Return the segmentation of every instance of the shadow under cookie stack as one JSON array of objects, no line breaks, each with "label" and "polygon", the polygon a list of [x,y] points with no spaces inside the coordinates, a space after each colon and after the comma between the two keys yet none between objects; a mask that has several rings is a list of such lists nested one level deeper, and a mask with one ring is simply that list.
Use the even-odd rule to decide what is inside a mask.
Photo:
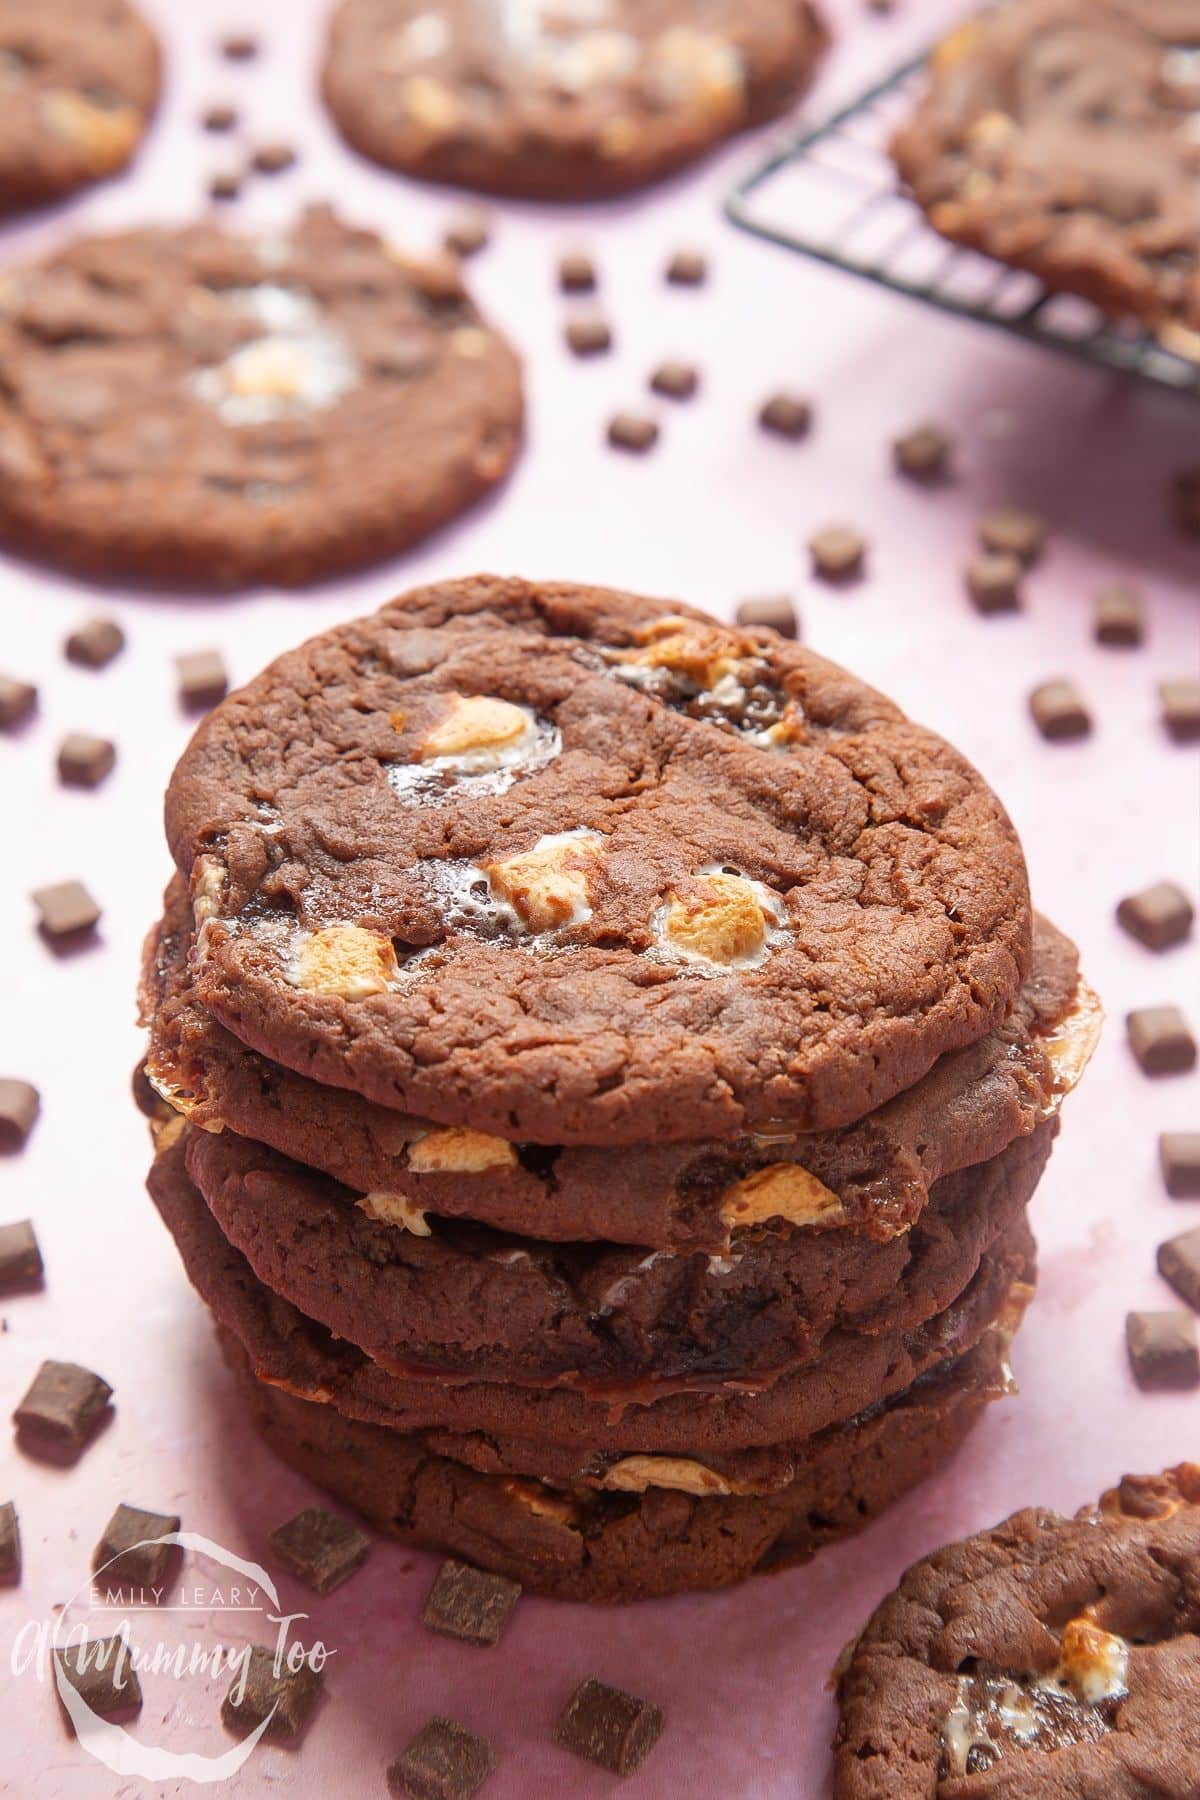
[{"label": "shadow under cookie stack", "polygon": [[177,871],[145,957],[146,1103],[157,1143],[150,1187],[258,1426],[277,1453],[386,1532],[459,1555],[549,1595],[611,1601],[716,1586],[799,1559],[863,1525],[949,1457],[991,1399],[1010,1388],[1009,1345],[1034,1286],[1028,1207],[1100,1019],[1069,942],[1031,912],[1022,851],[1001,805],[959,754],[839,668],[767,631],[732,631],[687,608],[584,588],[481,577],[417,591],[284,657],[207,717],[173,775],[165,817]]}]

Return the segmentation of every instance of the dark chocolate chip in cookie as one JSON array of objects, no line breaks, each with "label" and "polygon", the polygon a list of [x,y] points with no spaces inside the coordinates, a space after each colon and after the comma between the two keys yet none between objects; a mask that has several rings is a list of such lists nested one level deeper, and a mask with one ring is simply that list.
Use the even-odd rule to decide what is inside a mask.
[{"label": "dark chocolate chip in cookie", "polygon": [[490,1744],[455,1721],[442,1717],[433,1717],[388,1768],[387,1777],[391,1793],[415,1800],[469,1800],[498,1765]]},{"label": "dark chocolate chip in cookie", "polygon": [[1040,684],[1030,692],[1029,709],[1041,737],[1051,742],[1075,741],[1089,735],[1092,728],[1091,717],[1083,700],[1074,684],[1065,678],[1057,678]]},{"label": "dark chocolate chip in cookie", "polygon": [[28,1219],[0,1225],[0,1294],[24,1291],[40,1286],[43,1278],[43,1263],[34,1228]]},{"label": "dark chocolate chip in cookie", "polygon": [[1189,1389],[1200,1384],[1200,1353],[1195,1322],[1188,1313],[1176,1310],[1129,1312],[1126,1322],[1126,1335],[1129,1360],[1134,1379],[1142,1389]]},{"label": "dark chocolate chip in cookie", "polygon": [[1138,647],[1145,640],[1145,603],[1141,590],[1131,582],[1115,582],[1100,590],[1095,599],[1093,629],[1096,641],[1109,646]]},{"label": "dark chocolate chip in cookie", "polygon": [[313,1507],[304,1510],[271,1532],[270,1541],[275,1553],[295,1575],[320,1594],[329,1593],[338,1587],[363,1565],[370,1553],[371,1543],[369,1536],[353,1523],[322,1508]]},{"label": "dark chocolate chip in cookie", "polygon": [[1200,1229],[1194,1229],[1166,1241],[1158,1247],[1157,1260],[1160,1273],[1175,1290],[1195,1311],[1200,1312]]},{"label": "dark chocolate chip in cookie", "polygon": [[1159,1159],[1166,1191],[1172,1198],[1200,1198],[1200,1132],[1174,1131],[1161,1134],[1159,1138]]},{"label": "dark chocolate chip in cookie", "polygon": [[38,695],[36,687],[31,683],[0,673],[0,730],[15,730],[27,722],[37,708]]},{"label": "dark chocolate chip in cookie", "polygon": [[560,1717],[555,1741],[574,1753],[623,1777],[632,1774],[644,1761],[657,1742],[663,1728],[663,1714],[660,1707],[589,1677],[577,1688]]},{"label": "dark chocolate chip in cookie", "polygon": [[520,1584],[496,1574],[449,1558],[440,1568],[422,1613],[423,1622],[434,1631],[466,1642],[489,1647],[498,1643],[522,1590]]},{"label": "dark chocolate chip in cookie", "polygon": [[0,1077],[0,1152],[11,1152],[23,1147],[37,1118],[40,1108],[40,1096],[36,1086],[22,1079],[9,1077]]},{"label": "dark chocolate chip in cookie", "polygon": [[1125,930],[1151,950],[1161,951],[1184,941],[1191,932],[1194,916],[1194,909],[1188,897],[1177,884],[1164,880],[1121,900],[1116,911],[1117,920]]},{"label": "dark chocolate chip in cookie", "polygon": [[0,1504],[0,1586],[14,1586],[19,1584],[22,1564],[21,1545],[19,1522],[15,1503],[8,1501]]},{"label": "dark chocolate chip in cookie", "polygon": [[48,1360],[43,1363],[13,1415],[21,1443],[29,1448],[77,1456],[86,1446],[109,1415],[112,1389],[101,1377],[77,1364]]},{"label": "dark chocolate chip in cookie", "polygon": [[299,1737],[307,1725],[323,1690],[323,1674],[304,1660],[297,1669],[292,1667],[286,1652],[278,1661],[275,1647],[253,1646],[246,1652],[222,1703],[221,1718],[227,1729],[244,1736],[269,1719],[264,1736],[274,1741],[291,1741]]},{"label": "dark chocolate chip in cookie", "polygon": [[1135,1010],[1129,1013],[1126,1021],[1129,1044],[1143,1072],[1149,1075],[1160,1075],[1186,1072],[1195,1065],[1197,1054],[1196,1042],[1181,1009],[1174,1005],[1163,1005]]},{"label": "dark chocolate chip in cookie", "polygon": [[124,631],[114,619],[99,616],[90,619],[70,633],[65,642],[65,653],[68,660],[81,666],[97,669],[107,666],[125,646]]},{"label": "dark chocolate chip in cookie", "polygon": [[758,413],[758,421],[761,429],[771,435],[798,442],[808,434],[812,420],[811,402],[806,397],[790,392],[779,392],[764,401]]},{"label": "dark chocolate chip in cookie", "polygon": [[137,1603],[146,1598],[159,1598],[169,1571],[179,1560],[179,1545],[170,1541],[179,1531],[181,1521],[179,1515],[163,1515],[121,1502],[117,1506],[93,1552],[92,1569],[105,1588],[126,1590],[125,1604],[131,1603],[128,1590],[137,1590]]},{"label": "dark chocolate chip in cookie", "polygon": [[81,733],[73,733],[63,740],[58,752],[57,763],[59,778],[63,785],[89,789],[99,786],[111,772],[117,762],[115,745],[109,740]]},{"label": "dark chocolate chip in cookie", "polygon": [[[90,1716],[112,1721],[132,1718],[141,1711],[143,1700],[139,1677],[133,1662],[128,1642],[121,1634],[104,1639],[88,1638],[53,1651],[56,1673],[79,1697],[85,1709],[85,1720]],[[67,1706],[60,1691],[60,1705]]]}]

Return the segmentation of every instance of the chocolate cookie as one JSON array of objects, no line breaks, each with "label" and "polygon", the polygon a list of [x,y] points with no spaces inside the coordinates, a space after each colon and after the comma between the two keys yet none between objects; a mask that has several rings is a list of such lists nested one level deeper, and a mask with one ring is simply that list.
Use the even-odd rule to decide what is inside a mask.
[{"label": "chocolate cookie", "polygon": [[[990,1247],[1020,1221],[1048,1160],[1057,1123],[1052,1120],[993,1160],[935,1184],[930,1205],[910,1232],[879,1243],[856,1233],[773,1224],[738,1230],[724,1256],[548,1244],[463,1223],[441,1223],[426,1237],[397,1226],[329,1179],[235,1134],[186,1131],[186,1167],[226,1239],[242,1252],[263,1285],[401,1376],[420,1368],[494,1381],[725,1379],[777,1374],[812,1362],[834,1330],[876,1337],[914,1329],[945,1309],[967,1286]],[[629,1177],[637,1182],[636,1153],[630,1153]]]},{"label": "chocolate cookie", "polygon": [[836,1800],[975,1800],[1137,1800],[1200,1794],[1200,1465],[1186,1463],[1157,1477],[1128,1477],[1073,1520],[1036,1509],[1019,1512],[996,1528],[944,1549],[910,1569],[845,1657],[839,1683],[841,1718],[836,1744]]},{"label": "chocolate cookie", "polygon": [[332,21],[323,76],[325,97],[342,132],[362,152],[388,167],[485,191],[537,198],[586,200],[636,189],[692,161],[728,135],[787,110],[806,84],[824,44],[824,33],[810,0],[344,0]]},{"label": "chocolate cookie", "polygon": [[676,1463],[669,1476],[676,1485],[603,1493],[478,1472],[432,1449],[428,1438],[365,1425],[258,1380],[237,1340],[224,1334],[225,1351],[255,1421],[275,1453],[388,1535],[409,1543],[451,1551],[519,1581],[528,1591],[580,1601],[625,1601],[716,1587],[808,1559],[825,1545],[853,1533],[949,1459],[991,1398],[1006,1389],[1004,1335],[993,1331],[969,1354],[917,1384],[878,1411],[822,1434],[801,1447],[791,1483],[772,1494],[741,1494],[718,1480],[705,1489],[701,1466]]},{"label": "chocolate cookie", "polygon": [[1010,1308],[1014,1286],[1031,1277],[1033,1243],[1023,1223],[1009,1230],[984,1257],[972,1283],[951,1306],[917,1328],[872,1337],[841,1331],[829,1332],[819,1356],[794,1373],[724,1380],[600,1381],[501,1383],[422,1370],[402,1375],[383,1369],[352,1344],[334,1336],[261,1284],[242,1255],[224,1238],[188,1177],[175,1123],[163,1131],[148,1187],[178,1249],[189,1278],[218,1321],[241,1341],[261,1378],[349,1415],[398,1430],[449,1430],[561,1444],[578,1450],[704,1456],[805,1438],[898,1393],[922,1375],[969,1350]]},{"label": "chocolate cookie", "polygon": [[519,366],[509,346],[483,323],[451,268],[406,262],[374,234],[345,227],[326,209],[313,209],[291,233],[241,239],[208,224],[81,239],[42,263],[10,270],[0,281],[0,542],[95,575],[221,587],[266,580],[297,584],[396,552],[458,512],[502,479],[517,452],[523,420]]},{"label": "chocolate cookie", "polygon": [[166,798],[167,837],[191,892],[198,937],[192,961],[195,998],[245,1044],[297,1071],[389,1106],[520,1142],[618,1144],[840,1127],[918,1081],[941,1054],[973,1042],[1006,1017],[1031,966],[1031,916],[1021,847],[999,802],[959,754],[839,668],[774,634],[723,629],[696,612],[596,589],[484,577],[419,590],[282,658],[207,717],[176,769]]},{"label": "chocolate cookie", "polygon": [[53,200],[124,168],[133,156],[156,105],[160,83],[160,59],[155,37],[127,0],[0,0],[0,212]]},{"label": "chocolate cookie", "polygon": [[1112,316],[1136,316],[1157,327],[1200,329],[1200,136],[1195,128],[1200,102],[1200,18],[1189,0],[1021,0],[968,21],[933,53],[929,93],[892,145],[899,168],[936,229],[945,236],[1036,274],[1048,287],[1082,293]]},{"label": "chocolate cookie", "polygon": [[948,1054],[915,1086],[860,1122],[835,1133],[767,1133],[695,1144],[647,1144],[636,1147],[636,1178],[606,1150],[517,1144],[466,1128],[445,1128],[377,1105],[347,1090],[322,1086],[246,1048],[197,1005],[187,962],[193,936],[186,894],[177,876],[168,890],[165,919],[146,941],[142,989],[142,1015],[151,1028],[146,1065],[158,1093],[208,1132],[229,1127],[327,1173],[420,1233],[432,1218],[464,1217],[527,1237],[570,1243],[597,1240],[661,1249],[724,1251],[739,1223],[778,1218],[827,1227],[836,1223],[881,1239],[908,1230],[920,1215],[932,1184],[962,1166],[986,1160],[1053,1111],[1078,1079],[1100,1027],[1099,1002],[1079,975],[1075,947],[1043,919],[1035,922],[1033,968],[1004,1025],[964,1050]]}]

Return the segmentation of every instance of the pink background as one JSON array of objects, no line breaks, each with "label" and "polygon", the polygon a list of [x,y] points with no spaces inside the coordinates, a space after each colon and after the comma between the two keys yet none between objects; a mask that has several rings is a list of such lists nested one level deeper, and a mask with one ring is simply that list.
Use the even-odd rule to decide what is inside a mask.
[{"label": "pink background", "polygon": [[[1024,837],[1038,903],[1077,937],[1111,1020],[1035,1205],[1044,1258],[1041,1292],[1014,1356],[1023,1394],[994,1408],[952,1470],[862,1537],[804,1568],[727,1593],[608,1612],[524,1600],[500,1649],[482,1653],[429,1636],[416,1618],[437,1560],[380,1544],[366,1572],[323,1601],[283,1576],[282,1596],[332,1648],[327,1698],[300,1753],[261,1748],[229,1787],[240,1793],[381,1793],[385,1765],[432,1712],[447,1712],[490,1737],[503,1760],[488,1795],[603,1795],[616,1784],[552,1747],[552,1722],[578,1678],[592,1672],[665,1704],[668,1731],[629,1791],[649,1796],[817,1796],[825,1790],[833,1709],[824,1683],[838,1650],[912,1558],[1031,1500],[1074,1509],[1119,1475],[1200,1453],[1196,1396],[1139,1396],[1125,1371],[1123,1312],[1172,1302],[1154,1270],[1154,1245],[1200,1220],[1200,1209],[1166,1199],[1156,1170],[1156,1133],[1200,1125],[1197,1077],[1145,1080],[1123,1043],[1126,1008],[1180,998],[1200,1023],[1195,947],[1155,958],[1115,929],[1116,899],[1155,878],[1197,886],[1197,759],[1158,727],[1155,682],[1196,668],[1199,545],[1176,536],[1165,512],[1169,471],[1197,457],[1196,403],[1070,365],[745,238],[719,220],[719,199],[762,148],[743,141],[680,181],[632,203],[588,212],[497,206],[494,246],[471,267],[478,295],[529,356],[530,447],[506,493],[399,564],[301,595],[257,594],[218,603],[92,592],[54,574],[4,562],[0,665],[40,683],[42,715],[24,735],[0,739],[2,1068],[40,1086],[45,1111],[25,1155],[0,1161],[0,1218],[34,1216],[48,1269],[46,1293],[5,1302],[4,1393],[14,1405],[43,1356],[74,1359],[101,1371],[116,1387],[116,1420],[73,1471],[52,1471],[0,1447],[0,1493],[18,1500],[25,1544],[24,1585],[0,1596],[0,1786],[57,1797],[158,1792],[107,1774],[66,1737],[50,1690],[7,1673],[13,1636],[85,1580],[92,1546],[117,1500],[182,1513],[185,1526],[258,1559],[269,1528],[314,1497],[245,1428],[204,1318],[141,1188],[149,1148],[127,1090],[140,1039],[132,1018],[137,952],[167,876],[160,794],[189,729],[174,703],[171,655],[215,643],[242,680],[278,651],[421,580],[482,568],[627,585],[728,611],[741,593],[794,588],[810,643],[879,684],[968,752],[1002,793]],[[321,5],[156,3],[171,55],[166,105],[134,175],[6,234],[9,257],[56,244],[72,228],[188,216],[234,147],[196,129],[199,108],[227,94],[241,104],[255,138],[290,137],[303,151],[295,174],[253,186],[244,216],[282,219],[302,196],[332,197],[348,215],[415,245],[432,245],[459,202],[363,165],[341,147],[309,96]],[[1053,539],[1020,617],[981,622],[963,599],[961,570],[982,505],[1031,502],[1052,520]],[[851,0],[835,8],[846,39],[828,63],[812,113],[850,95],[952,14],[933,0],[880,22]],[[579,365],[561,349],[562,302],[551,275],[558,252],[578,242],[595,250],[619,346],[611,359]],[[646,374],[662,355],[695,357],[706,387],[691,407],[662,407],[664,439],[650,460],[617,458],[600,441],[610,411],[643,401]],[[221,1688],[148,1679],[139,1739],[216,1754],[228,1744],[215,1718]],[[78,873],[105,907],[99,945],[57,961],[35,935],[28,889]],[[927,415],[953,422],[962,435],[960,480],[929,494],[890,474],[891,436]],[[811,528],[841,516],[859,522],[872,537],[870,578],[844,593],[811,584],[801,546]],[[1095,735],[1079,747],[1042,744],[1024,704],[1035,680],[1073,675],[1095,710]],[[1122,575],[1145,583],[1152,620],[1147,648],[1105,651],[1089,638],[1094,589]],[[118,771],[97,795],[59,790],[52,755],[67,729],[105,732],[119,743]],[[70,668],[59,654],[65,632],[99,605],[121,618],[129,649],[102,675]],[[818,422],[807,445],[770,443],[752,425],[761,398],[789,383],[813,395]],[[662,286],[664,256],[694,241],[712,252],[712,282],[697,293]],[[257,65],[223,66],[210,49],[217,31],[254,21],[266,43]]]}]

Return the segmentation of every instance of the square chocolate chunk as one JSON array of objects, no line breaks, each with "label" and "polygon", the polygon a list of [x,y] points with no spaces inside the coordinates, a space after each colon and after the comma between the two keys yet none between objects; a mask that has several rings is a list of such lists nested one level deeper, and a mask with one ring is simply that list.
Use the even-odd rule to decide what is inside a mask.
[{"label": "square chocolate chunk", "polygon": [[228,676],[223,657],[217,650],[200,650],[179,655],[175,659],[178,677],[178,692],[181,705],[188,711],[207,710],[224,698],[228,690]]},{"label": "square chocolate chunk", "polygon": [[985,554],[974,557],[966,569],[966,583],[969,595],[977,611],[985,615],[1020,610],[1023,565],[1015,556],[1004,554]]},{"label": "square chocolate chunk", "polygon": [[15,730],[24,724],[36,710],[38,697],[37,690],[33,684],[0,673],[0,730]]},{"label": "square chocolate chunk", "polygon": [[1174,1198],[1200,1198],[1200,1132],[1184,1132],[1164,1132],[1159,1139],[1160,1164],[1167,1193]]},{"label": "square chocolate chunk", "polygon": [[54,1650],[56,1672],[82,1699],[90,1713],[107,1720],[126,1719],[139,1713],[143,1702],[139,1678],[132,1664],[128,1644],[121,1635],[103,1639],[90,1639],[82,1643],[73,1642],[63,1649]]},{"label": "square chocolate chunk", "polygon": [[1161,682],[1159,688],[1163,723],[1169,735],[1177,742],[1188,743],[1200,740],[1200,679],[1180,678]]},{"label": "square chocolate chunk", "polygon": [[422,1615],[423,1622],[431,1629],[441,1634],[481,1646],[494,1646],[499,1640],[522,1590],[520,1584],[496,1574],[481,1570],[449,1558],[441,1567],[428,1596]]},{"label": "square chocolate chunk", "polygon": [[663,1713],[657,1706],[602,1683],[590,1677],[579,1686],[561,1716],[556,1733],[556,1742],[578,1755],[624,1777],[638,1768],[657,1742],[663,1726]]},{"label": "square chocolate chunk", "polygon": [[592,258],[584,252],[571,251],[563,254],[558,263],[558,279],[560,289],[566,293],[593,293],[598,285],[596,266]]},{"label": "square chocolate chunk", "polygon": [[609,423],[607,435],[610,446],[636,454],[643,454],[652,449],[658,440],[659,428],[655,421],[645,416],[621,411],[613,417]]},{"label": "square chocolate chunk", "polygon": [[65,653],[68,660],[77,665],[94,669],[103,668],[117,656],[125,646],[125,635],[117,622],[107,617],[93,617],[70,633],[65,642]]},{"label": "square chocolate chunk", "polygon": [[226,1728],[244,1736],[269,1717],[271,1721],[264,1735],[275,1741],[293,1740],[305,1729],[323,1688],[323,1675],[304,1662],[294,1673],[287,1665],[286,1655],[276,1673],[274,1648],[255,1646],[249,1650],[244,1667],[239,1668],[222,1704],[221,1716]]},{"label": "square chocolate chunk", "polygon": [[25,1291],[40,1286],[43,1278],[43,1263],[32,1223],[28,1219],[0,1225],[0,1293],[11,1293]]},{"label": "square chocolate chunk", "polygon": [[791,441],[799,441],[807,435],[812,421],[812,406],[806,397],[786,391],[771,396],[762,404],[758,416],[759,425],[764,432]]},{"label": "square chocolate chunk", "polygon": [[1073,683],[1065,679],[1056,679],[1041,684],[1031,692],[1029,699],[1030,712],[1042,737],[1051,743],[1077,740],[1090,734],[1092,724],[1089,712]]},{"label": "square chocolate chunk", "polygon": [[666,267],[666,279],[669,284],[679,286],[700,286],[706,281],[708,273],[708,261],[704,253],[696,249],[682,248],[673,253]]},{"label": "square chocolate chunk", "polygon": [[443,1717],[433,1717],[388,1769],[389,1788],[397,1795],[411,1796],[413,1800],[469,1800],[496,1767],[497,1760],[488,1742],[455,1722]]},{"label": "square chocolate chunk", "polygon": [[1159,1246],[1157,1259],[1160,1272],[1182,1299],[1196,1311],[1200,1313],[1200,1229],[1194,1229],[1166,1241]]},{"label": "square chocolate chunk", "polygon": [[813,532],[808,541],[814,576],[832,583],[848,582],[856,579],[862,574],[867,551],[867,543],[863,534],[851,525],[833,523]]},{"label": "square chocolate chunk", "polygon": [[21,1079],[0,1077],[0,1152],[10,1152],[24,1146],[40,1111],[40,1097],[37,1089],[30,1083]]},{"label": "square chocolate chunk", "polygon": [[87,734],[73,733],[64,738],[59,750],[57,762],[59,777],[63,785],[91,789],[100,785],[112,770],[116,761],[116,749],[111,741]]},{"label": "square chocolate chunk", "polygon": [[955,437],[946,428],[936,423],[930,422],[916,426],[895,439],[892,446],[894,466],[897,472],[915,481],[932,484],[945,480],[951,472],[955,448]]},{"label": "square chocolate chunk", "polygon": [[21,1546],[18,1517],[15,1504],[11,1501],[0,1503],[0,1586],[13,1586],[19,1584],[21,1572]]},{"label": "square chocolate chunk", "polygon": [[1127,1317],[1126,1331],[1129,1359],[1135,1380],[1142,1389],[1190,1389],[1200,1384],[1200,1352],[1195,1323],[1188,1313],[1176,1311],[1131,1312]]},{"label": "square chocolate chunk", "polygon": [[107,1589],[121,1589],[126,1602],[137,1603],[152,1597],[152,1590],[163,1590],[169,1568],[178,1558],[178,1546],[162,1540],[179,1531],[181,1519],[176,1515],[163,1515],[119,1503],[93,1552],[92,1568]]},{"label": "square chocolate chunk", "polygon": [[1151,950],[1161,951],[1181,942],[1190,934],[1194,916],[1192,904],[1182,889],[1172,882],[1159,882],[1135,894],[1127,897],[1119,903],[1116,916],[1123,928]]},{"label": "square chocolate chunk", "polygon": [[100,908],[82,883],[77,880],[69,880],[34,892],[32,897],[39,913],[39,930],[54,948],[69,948],[84,941],[93,931],[101,916]]},{"label": "square chocolate chunk", "polygon": [[1015,556],[1026,567],[1033,565],[1042,553],[1048,530],[1045,520],[1033,513],[1017,508],[999,508],[985,514],[979,523],[978,533],[981,546],[990,554]]},{"label": "square chocolate chunk", "polygon": [[353,1523],[321,1508],[314,1507],[304,1510],[270,1533],[270,1542],[277,1555],[289,1570],[319,1594],[327,1594],[339,1586],[364,1563],[372,1547],[370,1537]]},{"label": "square chocolate chunk", "polygon": [[77,1364],[45,1360],[13,1415],[23,1446],[47,1450],[71,1457],[77,1456],[86,1446],[107,1415],[112,1389],[102,1378]]},{"label": "square chocolate chunk", "polygon": [[1144,1073],[1152,1076],[1186,1072],[1196,1063],[1196,1042],[1180,1009],[1172,1004],[1136,1010],[1127,1015],[1127,1032],[1130,1046]]},{"label": "square chocolate chunk", "polygon": [[799,635],[799,619],[795,604],[790,594],[749,596],[738,603],[735,614],[736,623],[744,628],[769,627],[784,637],[795,640]]},{"label": "square chocolate chunk", "polygon": [[1094,611],[1094,635],[1098,643],[1119,647],[1137,647],[1143,643],[1145,636],[1145,606],[1141,591],[1131,583],[1117,582],[1105,587],[1096,595]]}]

